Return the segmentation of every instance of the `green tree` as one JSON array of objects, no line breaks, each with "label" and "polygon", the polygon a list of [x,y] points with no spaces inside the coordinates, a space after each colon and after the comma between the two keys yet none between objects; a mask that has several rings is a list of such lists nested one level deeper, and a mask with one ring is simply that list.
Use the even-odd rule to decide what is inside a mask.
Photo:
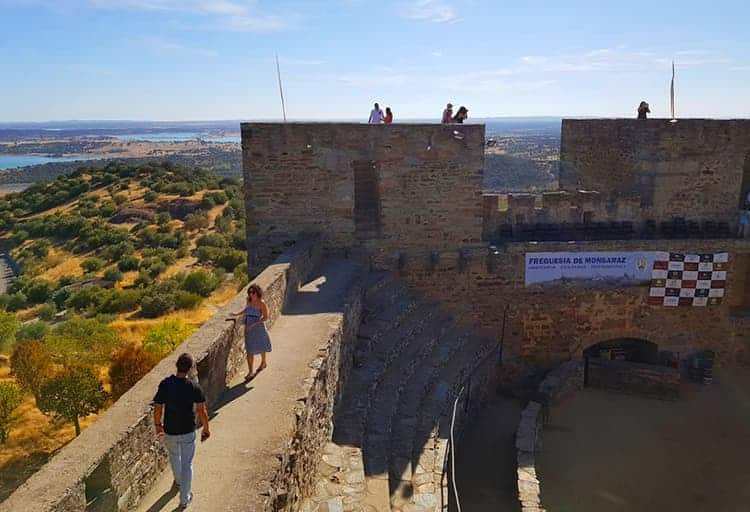
[{"label": "green tree", "polygon": [[26,295],[21,291],[15,293],[9,294],[7,308],[8,311],[17,311],[24,308],[28,306],[28,301]]},{"label": "green tree", "polygon": [[17,344],[11,356],[11,364],[12,372],[20,386],[38,397],[42,383],[51,375],[52,367],[52,358],[46,346],[42,342],[35,340],[28,340]]},{"label": "green tree", "polygon": [[8,437],[11,422],[12,422],[15,410],[21,403],[23,399],[23,395],[20,388],[16,384],[9,382],[0,382],[0,444],[5,443]]},{"label": "green tree", "polygon": [[7,352],[11,350],[16,340],[16,334],[21,323],[16,318],[15,314],[10,312],[0,311],[0,352]]},{"label": "green tree", "polygon": [[189,273],[184,279],[182,283],[182,288],[186,291],[206,297],[210,295],[219,285],[219,281],[213,273],[205,270],[198,270]]},{"label": "green tree", "polygon": [[109,370],[110,381],[114,398],[118,398],[128,390],[152,369],[158,361],[157,356],[153,353],[146,350],[141,346],[133,344],[128,344],[114,353]]},{"label": "green tree", "polygon": [[101,259],[96,257],[91,257],[93,258],[88,258],[81,263],[81,266],[85,272],[94,272],[100,269],[104,266],[105,262]]},{"label": "green tree", "polygon": [[104,279],[108,281],[115,282],[120,282],[123,278],[123,272],[116,268],[110,268],[105,271],[104,275]]},{"label": "green tree", "polygon": [[143,345],[146,350],[154,354],[160,359],[170,353],[194,332],[195,327],[188,324],[180,319],[169,318],[162,321],[149,328],[144,338]]},{"label": "green tree", "polygon": [[18,342],[30,340],[42,340],[49,330],[49,326],[46,322],[40,321],[35,321],[23,324],[19,327],[16,334],[16,338]]},{"label": "green tree", "polygon": [[84,366],[74,366],[68,368],[63,372],[45,381],[41,386],[37,403],[39,408],[43,413],[57,416],[73,423],[75,427],[76,437],[81,433],[80,418],[98,412],[103,406],[107,397],[102,384],[92,367]]},{"label": "green tree", "polygon": [[137,257],[130,255],[125,255],[120,258],[117,264],[118,265],[118,269],[124,272],[128,271],[137,270],[139,266],[140,261]]},{"label": "green tree", "polygon": [[43,279],[35,279],[28,284],[24,291],[30,304],[40,304],[45,302],[51,298],[54,287],[52,283]]},{"label": "green tree", "polygon": [[69,365],[75,362],[86,364],[95,364],[107,362],[113,350],[119,343],[119,338],[117,333],[113,328],[94,319],[87,319],[79,316],[75,316],[57,325],[44,339],[45,344],[55,359],[62,364]]}]

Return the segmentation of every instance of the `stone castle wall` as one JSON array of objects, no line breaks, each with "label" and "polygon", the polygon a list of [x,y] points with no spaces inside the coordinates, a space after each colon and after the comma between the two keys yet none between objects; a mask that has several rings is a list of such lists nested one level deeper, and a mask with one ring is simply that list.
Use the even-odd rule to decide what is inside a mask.
[{"label": "stone castle wall", "polygon": [[484,127],[480,125],[449,126],[433,124],[374,125],[330,123],[248,123],[242,125],[243,155],[249,245],[262,261],[264,251],[277,252],[302,233],[312,231],[324,233],[330,247],[360,247],[369,251],[377,261],[394,261],[402,250],[441,250],[480,243],[482,227],[482,205],[481,198],[484,137]]},{"label": "stone castle wall", "polygon": [[627,198],[639,201],[643,217],[660,221],[678,217],[694,220],[734,221],[742,193],[746,193],[750,182],[750,120],[726,120],[684,119],[675,123],[662,119],[642,121],[630,119],[602,119],[580,120],[565,119],[562,124],[559,183],[562,190],[572,191],[581,190],[597,191],[612,199],[621,201]]},{"label": "stone castle wall", "polygon": [[[511,243],[499,248],[435,254],[412,254],[404,260],[400,273],[405,281],[425,293],[429,299],[440,302],[465,322],[483,326],[500,334],[504,307],[510,306],[502,357],[510,376],[513,368],[546,367],[581,356],[585,348],[600,342],[623,337],[647,339],[658,344],[660,349],[678,352],[682,355],[704,349],[716,350],[718,363],[728,365],[750,365],[750,319],[743,314],[750,310],[748,295],[750,265],[750,243],[737,240],[692,241],[688,240],[640,240],[634,241]],[[561,285],[525,287],[525,252],[578,251],[629,251],[730,252],[730,258],[725,299],[722,305],[702,308],[650,306],[646,303],[648,286],[597,289]]]}]

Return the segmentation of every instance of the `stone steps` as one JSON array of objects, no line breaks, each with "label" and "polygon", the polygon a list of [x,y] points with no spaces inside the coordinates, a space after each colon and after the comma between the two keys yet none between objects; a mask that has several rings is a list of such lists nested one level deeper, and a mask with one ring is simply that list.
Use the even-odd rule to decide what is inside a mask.
[{"label": "stone steps", "polygon": [[441,420],[465,373],[475,359],[484,341],[457,324],[434,305],[418,299],[391,275],[383,273],[370,278],[364,304],[365,315],[359,332],[359,342],[363,347],[349,378],[336,412],[333,441],[327,445],[318,470],[318,481],[314,495],[305,500],[301,509],[305,512],[409,512],[434,511],[440,500],[440,489],[436,482],[442,468],[442,461],[436,463],[441,447]]}]

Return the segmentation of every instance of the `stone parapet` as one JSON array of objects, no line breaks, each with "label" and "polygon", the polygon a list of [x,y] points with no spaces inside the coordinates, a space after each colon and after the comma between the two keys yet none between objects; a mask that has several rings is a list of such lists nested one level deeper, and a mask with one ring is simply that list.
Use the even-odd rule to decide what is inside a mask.
[{"label": "stone parapet", "polygon": [[516,434],[515,444],[517,452],[517,482],[518,496],[521,507],[521,512],[543,512],[541,493],[541,483],[535,467],[536,454],[542,450],[542,437],[543,429],[547,419],[550,406],[563,400],[571,394],[582,389],[584,382],[584,373],[583,360],[575,359],[562,364],[548,373],[538,387],[534,400],[530,401],[522,412]]},{"label": "stone parapet", "polygon": [[667,400],[675,400],[679,397],[680,379],[680,370],[671,367],[625,361],[609,360],[601,358],[588,358],[587,386],[628,394],[632,394]]},{"label": "stone parapet", "polygon": [[[177,355],[187,351],[196,358],[197,378],[205,392],[210,406],[216,402],[233,376],[242,368],[244,357],[243,331],[241,322],[227,321],[230,313],[244,308],[246,292],[242,291],[108,409],[98,420],[62,449],[44,466],[0,505],[0,512],[68,512],[88,510],[122,511],[134,508],[167,464],[166,451],[154,435],[151,408],[151,401],[160,381],[173,372]],[[252,281],[262,287],[269,310],[269,324],[273,324],[281,310],[311,271],[317,266],[321,257],[320,244],[315,240],[304,240],[288,250]],[[310,375],[311,389],[319,382]],[[286,479],[279,478],[283,485],[290,485]]]}]

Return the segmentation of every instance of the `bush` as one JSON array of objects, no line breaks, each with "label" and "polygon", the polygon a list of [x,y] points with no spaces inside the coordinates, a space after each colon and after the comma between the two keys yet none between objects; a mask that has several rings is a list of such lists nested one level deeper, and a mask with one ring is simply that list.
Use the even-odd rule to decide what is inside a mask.
[{"label": "bush", "polygon": [[124,289],[120,290],[107,290],[100,305],[97,309],[98,312],[108,314],[122,313],[137,310],[141,302],[142,294],[140,290],[136,289]]},{"label": "bush", "polygon": [[152,202],[156,200],[159,197],[157,193],[151,190],[149,190],[144,194],[143,199],[146,202]]},{"label": "bush", "polygon": [[142,316],[149,318],[155,318],[163,315],[175,308],[175,299],[173,294],[161,293],[146,293],[141,302],[141,308]]},{"label": "bush", "polygon": [[147,332],[144,338],[143,345],[145,349],[160,358],[165,356],[170,353],[188,337],[196,328],[179,319],[166,319],[151,327]]},{"label": "bush", "polygon": [[112,199],[117,206],[119,206],[127,202],[127,197],[123,194],[116,194]]},{"label": "bush", "polygon": [[65,308],[67,301],[70,297],[72,295],[72,291],[68,288],[62,288],[53,293],[52,300],[59,310],[61,310]]},{"label": "bush", "polygon": [[16,339],[17,332],[20,326],[20,322],[16,318],[15,314],[8,312],[0,311],[0,352],[8,352],[12,349]]},{"label": "bush", "polygon": [[137,270],[140,264],[139,258],[131,255],[125,255],[120,258],[117,264],[119,270],[123,272]]},{"label": "bush", "polygon": [[52,368],[52,358],[45,344],[37,340],[28,340],[17,344],[11,356],[11,366],[12,372],[20,386],[33,394],[37,397],[42,384],[51,374]]},{"label": "bush", "polygon": [[220,234],[216,233],[212,233],[199,237],[196,242],[196,246],[201,247],[201,246],[218,247],[228,247],[229,243],[226,237]]},{"label": "bush", "polygon": [[37,404],[40,411],[46,414],[52,414],[74,423],[76,435],[77,437],[81,431],[79,419],[99,411],[103,406],[107,396],[101,383],[98,378],[94,369],[86,366],[68,367],[64,372],[45,381],[40,388]]},{"label": "bush", "polygon": [[123,277],[123,272],[116,268],[108,268],[104,273],[104,279],[108,281],[114,282],[118,282],[122,280],[124,276]]},{"label": "bush", "polygon": [[57,288],[60,289],[71,284],[75,282],[75,278],[71,276],[63,276],[58,280],[57,284]]},{"label": "bush", "polygon": [[109,375],[112,388],[112,393],[116,399],[126,392],[153,368],[158,361],[156,355],[140,346],[132,344],[129,344],[115,352],[109,370]]},{"label": "bush", "polygon": [[204,213],[194,213],[186,216],[185,220],[183,224],[184,228],[189,231],[194,231],[207,228],[209,225],[209,221],[208,216]]},{"label": "bush", "polygon": [[158,257],[152,257],[141,260],[139,267],[140,271],[144,272],[154,279],[156,277],[167,269],[167,265]]},{"label": "bush", "polygon": [[202,302],[203,298],[199,295],[182,290],[178,290],[174,295],[174,303],[176,309],[192,309],[198,305]]},{"label": "bush", "polygon": [[240,263],[246,262],[247,256],[244,251],[233,249],[225,249],[218,252],[213,259],[214,263],[219,267],[229,272],[234,270]]},{"label": "bush", "polygon": [[21,342],[31,340],[42,340],[49,331],[49,326],[46,322],[40,321],[34,321],[36,322],[25,323],[20,326],[16,334],[16,341]]},{"label": "bush", "polygon": [[45,240],[38,240],[33,242],[29,245],[28,250],[33,256],[40,259],[45,258],[48,256],[50,245],[50,243]]},{"label": "bush", "polygon": [[14,416],[15,409],[21,404],[23,397],[21,390],[16,384],[9,382],[0,382],[0,444],[5,443],[8,437],[10,426]]},{"label": "bush", "polygon": [[81,264],[81,266],[85,272],[94,272],[100,269],[104,266],[105,262],[102,259],[95,257],[84,260]]},{"label": "bush", "polygon": [[24,308],[28,306],[27,298],[25,294],[19,291],[8,295],[6,310],[11,311],[17,311]]},{"label": "bush", "polygon": [[244,287],[249,281],[247,261],[235,267],[233,274],[234,279],[238,284],[240,288]]},{"label": "bush", "polygon": [[81,288],[72,293],[66,302],[66,306],[80,312],[88,310],[94,310],[98,309],[104,299],[103,296],[104,290],[100,288],[91,286],[86,286],[88,287]]},{"label": "bush", "polygon": [[170,213],[168,212],[161,212],[157,214],[155,219],[157,224],[161,226],[168,224],[172,219]]},{"label": "bush", "polygon": [[30,304],[40,304],[46,302],[51,298],[54,288],[52,283],[43,279],[35,279],[25,287],[24,291]]},{"label": "bush", "polygon": [[220,282],[213,273],[203,270],[190,272],[183,280],[181,287],[185,291],[193,293],[206,297],[208,296],[219,286]]},{"label": "bush", "polygon": [[57,312],[57,309],[54,303],[45,303],[40,307],[38,311],[38,315],[41,320],[47,321],[51,321],[54,319]]}]

